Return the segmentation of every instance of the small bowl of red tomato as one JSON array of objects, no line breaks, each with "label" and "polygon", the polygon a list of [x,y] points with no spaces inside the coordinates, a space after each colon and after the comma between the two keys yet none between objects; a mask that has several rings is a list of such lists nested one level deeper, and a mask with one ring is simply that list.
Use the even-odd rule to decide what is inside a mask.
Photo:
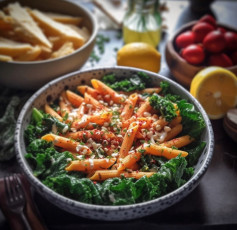
[{"label": "small bowl of red tomato", "polygon": [[182,26],[173,36],[170,41],[167,42],[165,51],[166,61],[170,69],[176,80],[184,86],[189,87],[193,77],[202,69],[209,66],[218,66],[223,67],[231,71],[237,75],[237,30],[229,26],[217,22],[215,18],[210,15],[205,15],[197,21],[193,21]]}]

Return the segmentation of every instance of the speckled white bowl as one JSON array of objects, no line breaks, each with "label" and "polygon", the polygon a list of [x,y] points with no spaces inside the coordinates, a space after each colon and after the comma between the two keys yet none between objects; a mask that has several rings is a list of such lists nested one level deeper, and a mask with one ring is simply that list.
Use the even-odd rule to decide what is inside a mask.
[{"label": "speckled white bowl", "polygon": [[146,216],[165,209],[179,201],[186,196],[199,184],[200,180],[206,171],[212,158],[214,143],[213,131],[208,117],[203,109],[196,99],[191,96],[188,91],[175,82],[157,74],[151,72],[145,71],[152,79],[154,85],[158,85],[160,81],[166,80],[170,83],[172,90],[195,105],[196,109],[201,112],[206,124],[206,128],[201,139],[207,142],[206,147],[199,159],[199,160],[195,168],[195,172],[192,178],[184,185],[172,192],[159,198],[150,201],[129,205],[111,206],[95,205],[83,203],[65,197],[53,191],[44,185],[33,175],[32,170],[25,158],[26,150],[24,140],[24,131],[29,123],[30,121],[32,109],[33,107],[40,108],[49,100],[56,99],[64,88],[74,89],[80,84],[90,84],[90,81],[93,77],[99,79],[106,74],[110,73],[114,73],[119,76],[129,76],[135,72],[140,70],[134,68],[122,67],[106,68],[94,69],[82,72],[74,72],[52,81],[36,92],[27,102],[23,108],[18,118],[15,136],[15,147],[17,155],[17,159],[23,171],[34,188],[44,197],[59,207],[67,211],[80,216],[93,219],[112,221],[117,220],[128,220]]},{"label": "speckled white bowl", "polygon": [[[87,27],[91,34],[90,38],[84,45],[70,54],[59,58],[43,60],[41,61],[21,61],[4,62],[0,61],[0,84],[12,88],[31,90],[34,89],[38,89],[48,82],[58,77],[69,72],[75,71],[80,69],[88,59],[92,50],[94,46],[96,36],[98,30],[96,21],[92,13],[82,5],[76,4],[72,2],[61,0],[34,0],[17,0],[22,6],[26,6],[43,11],[48,12],[52,12],[71,15],[74,16],[79,16],[83,18],[83,26]],[[0,9],[7,5],[15,0],[4,0],[0,2]]]}]

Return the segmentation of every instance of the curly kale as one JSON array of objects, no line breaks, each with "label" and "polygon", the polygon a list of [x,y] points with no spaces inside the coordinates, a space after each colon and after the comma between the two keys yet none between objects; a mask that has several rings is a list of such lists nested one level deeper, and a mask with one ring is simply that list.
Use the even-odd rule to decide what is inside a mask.
[{"label": "curly kale", "polygon": [[149,86],[151,82],[151,78],[146,74],[142,72],[138,72],[137,74],[134,74],[129,77],[123,78],[119,78],[114,74],[105,75],[102,79],[103,82],[113,89],[117,91],[122,91],[129,92],[138,90],[142,90]]},{"label": "curly kale", "polygon": [[150,105],[155,109],[159,111],[164,118],[165,116],[166,121],[170,122],[171,121],[177,116],[176,111],[176,109],[171,101],[167,100],[167,99],[160,96],[156,94],[153,94],[149,99]]},{"label": "curly kale", "polygon": [[27,128],[25,131],[25,139],[28,144],[50,131],[51,131],[54,125],[58,133],[65,133],[69,128],[68,124],[61,122],[57,119],[48,114],[46,114],[42,112],[35,108],[34,108],[32,113],[32,117],[30,125],[29,124]]}]

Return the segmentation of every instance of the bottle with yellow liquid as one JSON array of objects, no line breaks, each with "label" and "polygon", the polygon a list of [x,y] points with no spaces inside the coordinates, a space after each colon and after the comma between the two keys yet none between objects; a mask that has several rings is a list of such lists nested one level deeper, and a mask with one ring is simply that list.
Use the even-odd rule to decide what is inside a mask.
[{"label": "bottle with yellow liquid", "polygon": [[145,42],[155,47],[159,45],[161,34],[161,19],[159,9],[159,0],[130,0],[128,4],[128,10],[124,18],[123,25],[123,38],[125,44],[133,42]]}]

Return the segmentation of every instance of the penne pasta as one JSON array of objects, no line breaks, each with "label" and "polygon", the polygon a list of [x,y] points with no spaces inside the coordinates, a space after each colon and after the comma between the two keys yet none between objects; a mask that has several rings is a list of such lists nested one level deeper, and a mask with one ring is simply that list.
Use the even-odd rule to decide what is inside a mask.
[{"label": "penne pasta", "polygon": [[78,108],[84,100],[85,99],[75,93],[69,90],[66,90],[66,95],[68,100],[74,107]]},{"label": "penne pasta", "polygon": [[133,93],[135,94],[131,94],[125,102],[125,105],[121,114],[121,117],[123,121],[124,121],[130,118],[132,115],[134,111],[134,110],[138,97],[137,93]]},{"label": "penne pasta", "polygon": [[87,139],[92,138],[94,140],[99,141],[103,139],[118,139],[114,133],[112,132],[106,132],[101,130],[95,129],[91,130],[84,130],[76,132],[70,132],[65,135],[68,139],[69,138],[76,140],[77,139],[82,140],[86,138]]},{"label": "penne pasta", "polygon": [[133,142],[135,138],[138,128],[138,126],[137,122],[133,122],[129,127],[124,137],[121,148],[120,149],[119,155],[121,159],[122,158],[125,157],[128,153],[128,152],[133,144]]},{"label": "penne pasta", "polygon": [[180,154],[182,157],[186,157],[188,154],[188,153],[184,151],[171,148],[167,148],[169,147],[153,144],[146,144],[141,148],[145,150],[144,154],[149,154],[157,156],[161,156],[167,158],[167,159],[171,159],[176,157]]},{"label": "penne pasta", "polygon": [[86,95],[84,94],[86,93],[95,98],[97,98],[98,94],[99,96],[100,94],[97,90],[92,88],[88,86],[78,86],[77,89],[82,95]]},{"label": "penne pasta", "polygon": [[161,146],[172,147],[180,148],[189,144],[193,142],[194,140],[194,138],[190,137],[192,136],[186,135],[181,137],[180,137],[172,139],[173,140],[167,141],[161,144]]},{"label": "penne pasta", "polygon": [[46,113],[50,114],[53,118],[54,117],[60,121],[63,121],[63,118],[54,110],[47,104],[46,103],[44,108]]},{"label": "penne pasta", "polygon": [[139,117],[144,116],[144,113],[150,114],[148,113],[150,112],[152,108],[150,104],[148,99],[143,103],[142,104],[139,108],[136,113],[136,117]]},{"label": "penne pasta", "polygon": [[96,79],[92,79],[91,81],[92,85],[94,88],[95,89],[99,91],[102,95],[109,95],[112,101],[119,104],[123,104],[125,101],[125,97],[120,94],[119,94],[109,87],[102,82]]},{"label": "penne pasta", "polygon": [[[42,179],[47,173],[54,178],[47,181],[60,192],[65,188],[70,197],[76,197],[83,198],[86,192],[90,195],[87,200],[91,203],[105,201],[109,204],[122,204],[126,196],[130,202],[138,202],[160,195],[160,189],[170,192],[172,187],[177,184],[177,177],[182,183],[194,172],[189,167],[195,164],[197,154],[188,153],[185,149],[201,149],[205,148],[205,143],[197,141],[202,136],[197,134],[205,122],[200,119],[201,114],[194,111],[194,107],[185,101],[180,101],[179,97],[166,95],[169,86],[164,82],[161,86],[163,92],[159,95],[161,88],[144,88],[145,82],[151,82],[143,73],[134,74],[132,70],[131,77],[123,76],[117,77],[112,73],[102,78],[102,81],[95,79],[90,80],[93,87],[84,85],[76,87],[81,96],[70,90],[63,91],[58,99],[55,99],[52,109],[49,104],[45,104],[44,109],[51,116],[48,120],[48,115],[34,108],[30,125],[25,136],[27,146],[30,151],[27,157],[32,158],[33,163],[37,160],[36,174],[40,176],[42,171]],[[194,124],[189,124],[194,115],[197,119]],[[40,151],[35,151],[35,145],[39,143]],[[198,127],[193,133],[192,127]],[[43,170],[37,170],[41,164]],[[131,192],[136,195],[131,199]],[[78,189],[82,190],[78,197]],[[191,135],[197,135],[194,139]],[[53,109],[56,105],[57,111]],[[35,130],[38,132],[32,134]],[[172,170],[172,176],[169,175]]]},{"label": "penne pasta", "polygon": [[183,127],[182,124],[179,124],[177,125],[170,130],[167,134],[164,140],[165,141],[167,141],[172,139],[180,133],[181,133]]},{"label": "penne pasta", "polygon": [[106,107],[90,95],[87,93],[84,94],[85,99],[85,103],[88,104],[90,104],[96,108],[101,109],[106,109]]},{"label": "penne pasta", "polygon": [[136,162],[140,160],[141,156],[141,153],[139,152],[136,152],[132,153],[128,155],[124,158],[123,158],[119,164],[118,168],[117,169],[118,171],[122,171],[126,169],[130,169],[134,166]]},{"label": "penne pasta", "polygon": [[182,119],[182,117],[180,116],[178,116],[172,120],[169,124],[170,127],[172,128],[181,123]]},{"label": "penne pasta", "polygon": [[85,172],[97,170],[104,169],[106,169],[110,167],[115,163],[116,159],[117,158],[105,158],[103,159],[91,159],[79,160],[75,160],[71,161],[69,165],[64,169],[67,171],[81,171]]},{"label": "penne pasta", "polygon": [[72,107],[70,102],[67,100],[66,93],[64,90],[61,94],[61,95],[59,99],[59,104],[62,118],[63,117],[67,115],[65,114],[69,114],[72,110]]},{"label": "penne pasta", "polygon": [[147,89],[144,89],[141,91],[138,92],[143,94],[144,93],[152,94],[155,93],[157,94],[161,92],[161,88],[145,88]]},{"label": "penne pasta", "polygon": [[41,137],[41,139],[42,139],[49,142],[53,142],[54,146],[60,147],[66,149],[66,150],[70,150],[74,152],[77,152],[78,154],[87,155],[91,154],[93,152],[88,147],[70,139],[60,136],[52,134],[47,134]]},{"label": "penne pasta", "polygon": [[97,170],[90,178],[91,180],[96,181],[103,181],[107,179],[117,177],[124,176],[126,178],[133,178],[138,179],[144,176],[149,177],[153,175],[155,173],[153,172],[143,172],[135,171],[129,172],[114,170]]}]

